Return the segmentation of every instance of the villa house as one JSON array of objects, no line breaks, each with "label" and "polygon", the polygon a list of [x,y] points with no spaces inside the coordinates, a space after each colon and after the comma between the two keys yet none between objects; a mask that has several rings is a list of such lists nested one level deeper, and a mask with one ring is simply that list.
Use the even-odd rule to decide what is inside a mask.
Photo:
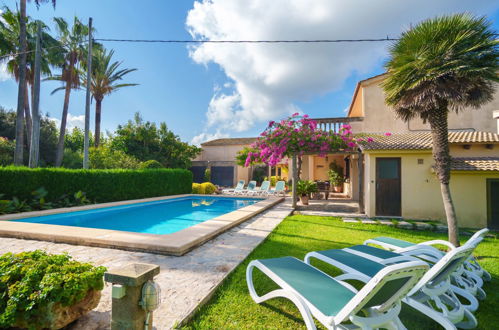
[{"label": "villa house", "polygon": [[[429,126],[418,119],[404,122],[396,117],[394,112],[384,103],[384,94],[380,85],[385,75],[379,75],[359,82],[356,87],[347,116],[339,118],[317,118],[320,129],[337,131],[342,124],[351,124],[353,133],[362,133],[375,137],[375,142],[365,145],[357,153],[337,153],[321,157],[314,155],[302,156],[301,180],[328,180],[327,172],[330,163],[334,161],[343,167],[346,180],[343,188],[345,197],[358,202],[361,210],[369,217],[401,217],[409,219],[431,219],[440,220],[445,218],[439,182],[433,170],[432,141]],[[493,101],[478,109],[466,109],[458,114],[449,113],[449,134],[450,152],[453,157],[451,171],[451,188],[460,227],[499,227],[499,88]],[[238,179],[248,180],[251,174],[250,170],[236,166],[234,160],[236,152],[253,142],[254,138],[244,139],[220,139],[203,143],[203,152],[194,163],[195,166],[213,164],[231,167],[232,181],[227,180],[228,186]],[[384,136],[384,132],[390,132],[391,136]]]}]

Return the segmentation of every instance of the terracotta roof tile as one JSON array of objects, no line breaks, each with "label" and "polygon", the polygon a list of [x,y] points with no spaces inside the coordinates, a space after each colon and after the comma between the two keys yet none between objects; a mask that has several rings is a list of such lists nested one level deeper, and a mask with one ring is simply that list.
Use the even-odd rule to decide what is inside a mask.
[{"label": "terracotta roof tile", "polygon": [[257,138],[255,137],[251,137],[253,138],[225,138],[217,139],[205,142],[200,145],[202,146],[217,146],[238,145],[248,145],[253,143]]},{"label": "terracotta roof tile", "polygon": [[451,163],[451,170],[458,171],[499,171],[499,157],[467,157],[465,158],[452,158]]},{"label": "terracotta roof tile", "polygon": [[[409,133],[395,133],[389,136],[387,136],[380,134],[364,134],[367,136],[372,137],[374,141],[362,146],[362,150],[427,150],[432,148],[432,140],[430,132],[411,132]],[[449,134],[449,143],[467,143],[471,144],[476,143],[490,143],[492,144],[499,143],[499,135],[494,133],[488,132],[464,131],[451,131]]]}]

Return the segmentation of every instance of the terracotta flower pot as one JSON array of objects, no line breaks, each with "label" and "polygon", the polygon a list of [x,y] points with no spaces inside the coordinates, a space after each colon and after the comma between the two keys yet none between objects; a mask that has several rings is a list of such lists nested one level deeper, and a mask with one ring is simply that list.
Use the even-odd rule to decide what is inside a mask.
[{"label": "terracotta flower pot", "polygon": [[304,205],[309,205],[309,196],[307,195],[303,195],[301,196],[300,197],[301,203]]},{"label": "terracotta flower pot", "polygon": [[334,186],[333,189],[334,192],[337,193],[342,193],[343,191],[343,186]]}]

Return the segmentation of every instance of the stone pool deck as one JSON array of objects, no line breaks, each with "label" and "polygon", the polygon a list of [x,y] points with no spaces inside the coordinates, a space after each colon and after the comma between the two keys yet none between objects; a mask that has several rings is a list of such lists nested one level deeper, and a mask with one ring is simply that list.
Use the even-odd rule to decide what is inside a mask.
[{"label": "stone pool deck", "polygon": [[[17,253],[30,250],[42,249],[52,253],[58,253],[67,252],[77,260],[105,266],[110,269],[136,262],[158,264],[161,268],[161,273],[155,278],[162,291],[162,303],[158,310],[154,312],[154,325],[157,330],[170,329],[192,315],[200,304],[206,302],[217,287],[230,272],[245,259],[250,252],[267,237],[278,224],[293,211],[288,197],[286,201],[248,220],[220,235],[188,253],[180,257],[85,246],[78,246],[58,243],[10,238],[0,238],[0,254],[8,252]],[[106,283],[100,303],[96,309],[68,328],[74,330],[86,330],[109,329],[111,306],[111,286]]]}]

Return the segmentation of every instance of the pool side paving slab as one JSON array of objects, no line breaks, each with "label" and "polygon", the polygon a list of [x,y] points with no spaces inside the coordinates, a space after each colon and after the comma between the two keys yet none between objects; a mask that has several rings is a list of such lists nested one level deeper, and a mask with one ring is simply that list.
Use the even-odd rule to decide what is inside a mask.
[{"label": "pool side paving slab", "polygon": [[[182,255],[204,242],[237,225],[281,202],[284,198],[270,197],[256,203],[222,215],[174,233],[162,235],[130,232],[106,229],[102,229],[35,223],[8,221],[24,218],[95,209],[129,204],[196,196],[204,197],[208,195],[176,195],[162,197],[120,202],[97,204],[79,207],[40,211],[5,215],[0,217],[0,236],[15,238],[41,240],[63,243],[101,247],[108,247],[134,251],[141,251],[172,255]],[[226,198],[246,198],[246,196],[220,196]]]},{"label": "pool side paving slab", "polygon": [[[182,256],[171,256],[152,253],[125,251],[125,250],[58,243],[43,241],[12,238],[0,238],[0,254],[9,252],[16,253],[40,249],[45,250],[50,253],[61,253],[66,252],[77,260],[105,266],[109,269],[122,267],[131,263],[148,263],[160,265],[161,272],[155,279],[161,288],[162,292],[161,306],[154,313],[154,325],[157,330],[170,329],[177,325],[194,314],[200,304],[208,301],[211,296],[227,275],[249,255],[272,231],[282,220],[292,212],[290,198],[284,202],[276,205],[244,222],[240,223],[209,241]],[[68,328],[72,330],[86,330],[109,329],[111,313],[111,286],[106,284],[98,307]]]}]

